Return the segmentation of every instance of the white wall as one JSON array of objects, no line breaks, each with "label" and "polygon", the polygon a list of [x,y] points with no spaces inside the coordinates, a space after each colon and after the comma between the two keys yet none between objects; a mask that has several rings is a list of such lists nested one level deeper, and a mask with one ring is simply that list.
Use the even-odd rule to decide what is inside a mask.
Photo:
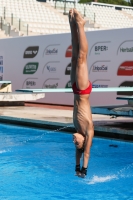
[{"label": "white wall", "polygon": [[[0,56],[3,56],[3,80],[12,80],[13,90],[24,88],[40,88],[53,87],[62,88],[66,87],[67,82],[69,87],[71,86],[69,82],[70,81],[69,68],[70,70],[71,57],[66,57],[66,51],[71,55],[71,51],[67,51],[68,48],[71,44],[71,38],[69,33],[65,34],[48,35],[40,36],[22,37],[3,39],[0,40]],[[133,86],[133,27],[128,29],[122,29],[95,31],[88,32],[86,33],[89,45],[88,61],[89,71],[89,77],[93,84],[93,87],[117,87],[123,83],[128,86]],[[105,105],[122,104],[127,102],[125,101],[120,101],[116,100],[117,93],[92,93],[90,98],[92,106],[97,105]],[[60,93],[54,94],[47,93],[45,98],[38,101],[38,102],[47,103],[58,104],[73,105],[73,93]],[[68,70],[65,76],[66,67],[68,66]],[[117,73],[119,67],[123,69],[119,69],[118,76]]]}]

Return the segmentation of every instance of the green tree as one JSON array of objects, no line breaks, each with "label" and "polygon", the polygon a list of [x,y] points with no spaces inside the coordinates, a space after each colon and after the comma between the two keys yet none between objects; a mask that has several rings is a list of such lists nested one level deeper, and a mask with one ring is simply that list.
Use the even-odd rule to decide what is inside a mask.
[{"label": "green tree", "polygon": [[[98,0],[99,3],[103,3],[112,4],[119,5],[128,6],[132,5],[133,7],[133,0],[130,0],[130,3],[124,0]],[[87,3],[92,2],[92,0],[80,0],[80,3]],[[131,2],[132,2],[132,3],[131,4]]]},{"label": "green tree", "polygon": [[133,8],[133,0],[130,0],[130,4]]}]

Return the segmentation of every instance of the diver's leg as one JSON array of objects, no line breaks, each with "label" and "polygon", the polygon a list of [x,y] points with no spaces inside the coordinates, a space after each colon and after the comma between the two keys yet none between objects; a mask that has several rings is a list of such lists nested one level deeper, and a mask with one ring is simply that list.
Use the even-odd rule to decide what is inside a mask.
[{"label": "diver's leg", "polygon": [[77,61],[76,72],[76,84],[78,88],[78,89],[82,90],[86,89],[89,85],[89,78],[88,73],[87,58],[88,48],[88,44],[84,29],[85,21],[80,14],[75,8],[74,11],[74,17],[77,27],[78,34],[79,48],[79,52]]},{"label": "diver's leg", "polygon": [[71,32],[72,48],[72,53],[71,66],[72,64],[71,69],[71,84],[73,85],[74,82],[76,82],[76,68],[78,55],[79,47],[78,38],[77,27],[75,22],[73,13],[73,9],[72,8],[69,12],[69,21]]}]

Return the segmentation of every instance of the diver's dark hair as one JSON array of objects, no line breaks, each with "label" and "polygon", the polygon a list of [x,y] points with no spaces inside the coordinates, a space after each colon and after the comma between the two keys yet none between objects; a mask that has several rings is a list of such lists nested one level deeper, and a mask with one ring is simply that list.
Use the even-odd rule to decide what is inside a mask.
[{"label": "diver's dark hair", "polygon": [[85,137],[84,140],[83,145],[79,150],[77,147],[77,149],[80,153],[84,153],[85,140]]}]

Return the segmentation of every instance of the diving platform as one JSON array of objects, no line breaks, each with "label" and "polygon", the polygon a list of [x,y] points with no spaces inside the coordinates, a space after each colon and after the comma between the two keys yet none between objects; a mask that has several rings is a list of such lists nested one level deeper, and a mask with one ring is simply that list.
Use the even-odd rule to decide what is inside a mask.
[{"label": "diving platform", "polygon": [[0,81],[0,106],[19,105],[24,105],[24,102],[27,101],[35,101],[41,98],[44,98],[45,97],[45,93],[39,92],[41,93],[37,93],[35,92],[36,93],[28,92],[30,93],[24,92],[16,92],[18,91],[12,92],[12,86],[11,81]]},{"label": "diving platform", "polygon": [[128,102],[128,104],[124,105],[109,106],[105,106],[91,107],[92,113],[95,114],[109,115],[113,117],[124,116],[129,117],[133,117],[133,96],[119,96],[121,97],[117,97],[116,99],[121,100],[127,100]]}]

